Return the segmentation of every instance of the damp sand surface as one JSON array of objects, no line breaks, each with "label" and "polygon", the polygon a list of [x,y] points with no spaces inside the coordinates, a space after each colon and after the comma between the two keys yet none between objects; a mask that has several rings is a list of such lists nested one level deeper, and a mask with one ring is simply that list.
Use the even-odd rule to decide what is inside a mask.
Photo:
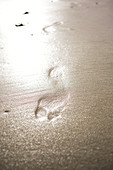
[{"label": "damp sand surface", "polygon": [[112,0],[36,0],[0,0],[0,170],[15,169],[31,169],[74,170],[72,169],[81,170],[113,170],[113,21],[113,4]]}]

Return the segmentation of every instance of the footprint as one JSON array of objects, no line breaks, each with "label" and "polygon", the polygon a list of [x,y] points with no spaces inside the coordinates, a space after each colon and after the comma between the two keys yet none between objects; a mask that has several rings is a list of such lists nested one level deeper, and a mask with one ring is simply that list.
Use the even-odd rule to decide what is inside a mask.
[{"label": "footprint", "polygon": [[55,67],[51,67],[48,71],[48,77],[51,78],[51,74],[54,69],[58,67],[56,65]]},{"label": "footprint", "polygon": [[70,93],[66,92],[65,87],[63,82],[64,74],[66,71],[65,67],[63,66],[64,67],[53,66],[52,68],[51,66],[49,70],[48,68],[48,73],[47,75],[51,85],[52,85],[52,89],[55,91],[54,93],[46,94],[39,98],[37,106],[35,112],[35,117],[39,119],[41,121],[47,120],[50,121],[56,120],[57,118],[61,118],[61,114],[66,108],[68,101],[70,97]]},{"label": "footprint", "polygon": [[51,67],[48,71],[48,78],[50,82],[50,83],[54,89],[64,89],[64,85],[63,80],[65,76],[64,74],[66,71],[65,67],[63,65],[62,67],[54,66],[55,67]]},{"label": "footprint", "polygon": [[52,33],[56,31],[56,27],[62,25],[64,23],[62,22],[54,22],[53,24],[46,26],[42,28],[43,33],[47,34]]},{"label": "footprint", "polygon": [[70,97],[70,93],[62,92],[62,93],[60,92],[56,94],[55,93],[51,94],[47,94],[43,96],[40,98],[39,98],[37,107],[35,111],[35,117],[39,119],[41,121],[47,120],[50,121],[54,119],[55,118],[59,118],[57,117],[61,116],[61,114],[66,108],[68,101]]}]

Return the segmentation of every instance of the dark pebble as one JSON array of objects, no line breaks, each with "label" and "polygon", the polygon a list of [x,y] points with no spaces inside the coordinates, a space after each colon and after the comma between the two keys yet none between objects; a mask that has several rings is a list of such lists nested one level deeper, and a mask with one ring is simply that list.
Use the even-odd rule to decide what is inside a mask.
[{"label": "dark pebble", "polygon": [[25,25],[21,23],[22,24],[15,24],[16,27],[20,27]]},{"label": "dark pebble", "polygon": [[29,14],[29,12],[25,12],[24,14]]},{"label": "dark pebble", "polygon": [[6,110],[3,112],[7,113],[11,111],[10,110]]}]

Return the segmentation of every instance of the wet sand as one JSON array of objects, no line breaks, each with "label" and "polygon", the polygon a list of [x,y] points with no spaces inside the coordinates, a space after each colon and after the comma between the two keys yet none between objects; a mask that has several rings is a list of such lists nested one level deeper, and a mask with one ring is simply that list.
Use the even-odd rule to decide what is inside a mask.
[{"label": "wet sand", "polygon": [[112,0],[42,0],[35,1],[27,0],[4,0],[0,0],[0,170],[25,170],[31,169],[47,170],[113,170],[113,21],[113,4]]}]

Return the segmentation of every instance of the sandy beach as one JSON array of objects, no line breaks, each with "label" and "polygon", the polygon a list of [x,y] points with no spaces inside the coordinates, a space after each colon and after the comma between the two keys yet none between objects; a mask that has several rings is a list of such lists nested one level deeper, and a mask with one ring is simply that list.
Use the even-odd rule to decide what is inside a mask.
[{"label": "sandy beach", "polygon": [[0,170],[113,170],[113,21],[113,0],[0,0]]}]

